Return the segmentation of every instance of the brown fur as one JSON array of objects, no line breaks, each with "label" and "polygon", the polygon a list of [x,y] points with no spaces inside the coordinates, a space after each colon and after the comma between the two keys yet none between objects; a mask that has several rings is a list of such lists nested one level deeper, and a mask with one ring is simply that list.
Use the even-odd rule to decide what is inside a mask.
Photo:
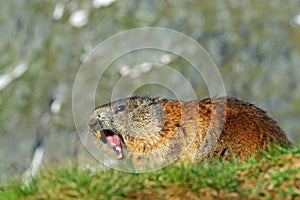
[{"label": "brown fur", "polygon": [[[260,150],[268,150],[271,144],[278,144],[290,146],[291,144],[286,135],[273,119],[268,116],[266,112],[251,104],[232,98],[225,98],[205,99],[198,102],[194,101],[186,102],[154,98],[142,97],[130,97],[97,107],[88,122],[91,133],[99,129],[108,129],[121,136],[123,144],[123,150],[130,154],[134,160],[138,160],[145,156],[149,159],[153,159],[158,163],[162,162],[167,163],[182,158],[193,161],[195,160],[208,159],[218,156],[226,159],[230,159],[235,156],[242,161],[252,155],[256,156]],[[103,142],[99,141],[99,146],[112,155],[111,150]],[[118,107],[125,104],[125,109],[118,113]]]}]

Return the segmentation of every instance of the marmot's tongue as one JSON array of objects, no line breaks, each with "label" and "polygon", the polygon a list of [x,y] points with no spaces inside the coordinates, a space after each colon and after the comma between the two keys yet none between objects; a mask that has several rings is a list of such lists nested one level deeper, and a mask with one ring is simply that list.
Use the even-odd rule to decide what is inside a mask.
[{"label": "marmot's tongue", "polygon": [[118,135],[116,134],[110,133],[105,131],[104,133],[107,139],[108,143],[108,145],[112,147],[112,148],[116,150],[117,154],[117,159],[121,159],[122,157],[122,149],[120,139]]}]

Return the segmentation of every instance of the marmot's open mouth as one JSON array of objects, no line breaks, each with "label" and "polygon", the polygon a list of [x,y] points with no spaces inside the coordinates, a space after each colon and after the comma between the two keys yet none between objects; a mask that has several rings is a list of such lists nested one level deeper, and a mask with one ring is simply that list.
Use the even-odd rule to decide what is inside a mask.
[{"label": "marmot's open mouth", "polygon": [[99,139],[103,140],[101,141],[108,145],[113,149],[116,154],[116,159],[118,159],[118,160],[123,158],[122,139],[119,135],[110,130],[105,129],[103,130],[98,130],[94,132],[93,131],[94,136],[98,139]]}]

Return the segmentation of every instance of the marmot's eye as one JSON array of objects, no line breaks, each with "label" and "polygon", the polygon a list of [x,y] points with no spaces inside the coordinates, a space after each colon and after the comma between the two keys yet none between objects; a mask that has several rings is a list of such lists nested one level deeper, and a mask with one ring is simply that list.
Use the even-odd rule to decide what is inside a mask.
[{"label": "marmot's eye", "polygon": [[126,106],[125,105],[121,105],[117,107],[116,112],[121,112],[125,110]]}]

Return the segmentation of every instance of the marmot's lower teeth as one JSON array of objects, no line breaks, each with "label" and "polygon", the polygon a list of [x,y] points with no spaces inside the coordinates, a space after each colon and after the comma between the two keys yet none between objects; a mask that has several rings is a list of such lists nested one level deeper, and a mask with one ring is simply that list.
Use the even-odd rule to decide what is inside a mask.
[{"label": "marmot's lower teeth", "polygon": [[122,153],[122,149],[120,147],[116,147],[115,149],[118,154],[117,157],[117,159],[121,159],[123,157]]}]

